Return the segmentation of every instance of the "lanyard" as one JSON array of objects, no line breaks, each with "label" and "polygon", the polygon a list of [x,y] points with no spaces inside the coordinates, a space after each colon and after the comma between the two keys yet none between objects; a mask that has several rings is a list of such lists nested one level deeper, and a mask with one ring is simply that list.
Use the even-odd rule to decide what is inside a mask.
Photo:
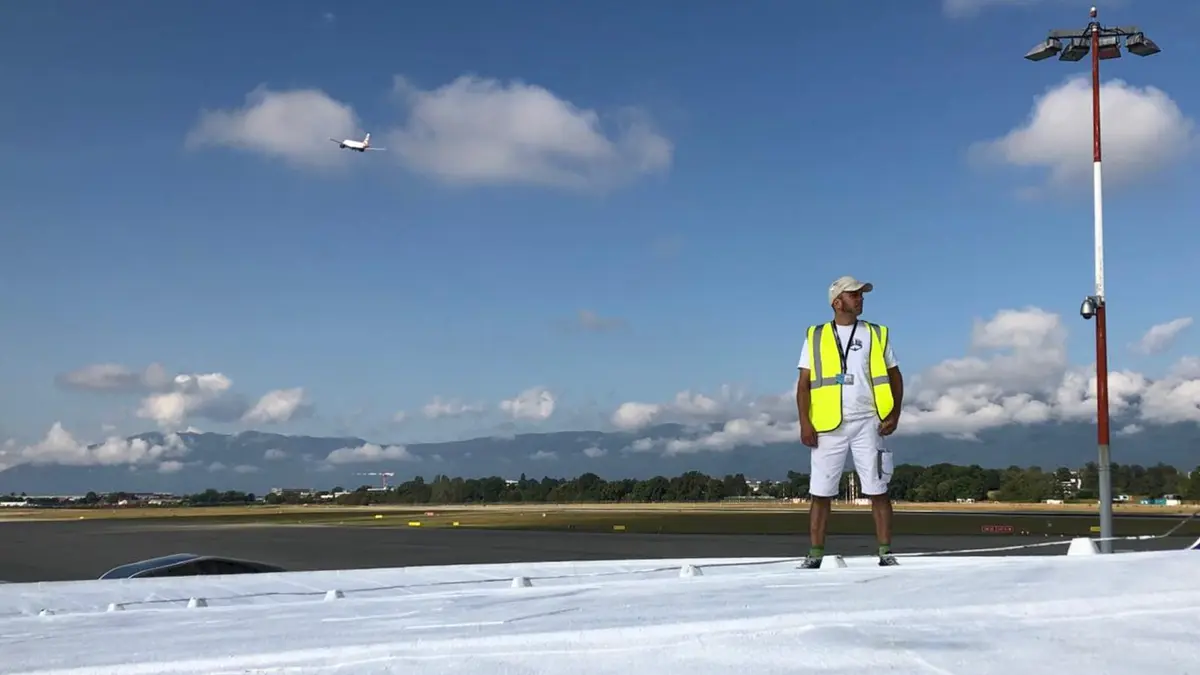
[{"label": "lanyard", "polygon": [[[848,348],[844,348],[837,330],[837,325],[833,324],[834,331],[833,336],[835,339],[841,363],[842,373],[846,373],[847,368]],[[849,345],[853,345],[853,339],[859,323],[857,320],[851,330],[848,340]]]}]

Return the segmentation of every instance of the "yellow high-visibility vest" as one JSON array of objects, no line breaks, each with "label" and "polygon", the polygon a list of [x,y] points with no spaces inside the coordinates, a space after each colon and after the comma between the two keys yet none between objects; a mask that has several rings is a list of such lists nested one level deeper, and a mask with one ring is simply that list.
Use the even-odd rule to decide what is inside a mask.
[{"label": "yellow high-visibility vest", "polygon": [[[842,385],[834,378],[843,371],[835,336],[835,330],[833,322],[809,326],[807,336],[810,347],[811,365],[810,375],[811,389],[809,415],[816,432],[827,432],[836,429],[842,422]],[[884,357],[889,332],[886,326],[864,322],[871,332],[873,339],[867,341],[868,359],[876,410],[881,420],[891,413],[895,403]]]}]

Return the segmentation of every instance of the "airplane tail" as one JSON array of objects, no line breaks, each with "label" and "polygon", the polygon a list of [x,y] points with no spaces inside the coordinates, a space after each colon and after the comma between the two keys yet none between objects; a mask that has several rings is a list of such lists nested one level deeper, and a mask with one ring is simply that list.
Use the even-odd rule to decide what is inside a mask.
[{"label": "airplane tail", "polygon": [[1198,538],[1189,548],[1189,550],[1193,550],[1200,551],[1200,538]]},{"label": "airplane tail", "polygon": [[370,139],[371,135],[369,132],[365,134],[364,143],[365,147],[370,145]]}]

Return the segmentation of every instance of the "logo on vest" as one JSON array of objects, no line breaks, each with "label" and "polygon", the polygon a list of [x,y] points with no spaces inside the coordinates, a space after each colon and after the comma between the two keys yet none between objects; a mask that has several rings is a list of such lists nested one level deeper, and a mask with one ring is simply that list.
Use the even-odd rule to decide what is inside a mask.
[{"label": "logo on vest", "polygon": [[863,348],[863,344],[860,338],[856,338],[851,341],[849,349],[851,351],[858,351]]}]

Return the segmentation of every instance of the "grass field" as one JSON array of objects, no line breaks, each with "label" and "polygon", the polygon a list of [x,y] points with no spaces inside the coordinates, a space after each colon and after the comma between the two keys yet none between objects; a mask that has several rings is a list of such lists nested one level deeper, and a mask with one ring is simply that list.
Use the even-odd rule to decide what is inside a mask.
[{"label": "grass field", "polygon": [[[270,506],[109,509],[13,510],[0,513],[0,520],[43,521],[121,519],[169,521],[173,524],[216,525],[310,525],[376,527],[470,528],[680,534],[790,534],[807,532],[807,504],[753,503],[691,504],[516,504],[477,506]],[[1094,534],[1095,517],[1095,506],[1079,505],[1010,504],[896,504],[895,534],[976,535],[985,533],[985,525],[997,534],[1063,536]],[[1123,504],[1114,506],[1114,529],[1117,536],[1160,534],[1178,522],[1172,515],[1182,519],[1198,507],[1157,507]],[[831,517],[830,533],[867,534],[873,531],[869,506],[838,505]],[[1200,537],[1200,517],[1187,523],[1176,534]]]}]

